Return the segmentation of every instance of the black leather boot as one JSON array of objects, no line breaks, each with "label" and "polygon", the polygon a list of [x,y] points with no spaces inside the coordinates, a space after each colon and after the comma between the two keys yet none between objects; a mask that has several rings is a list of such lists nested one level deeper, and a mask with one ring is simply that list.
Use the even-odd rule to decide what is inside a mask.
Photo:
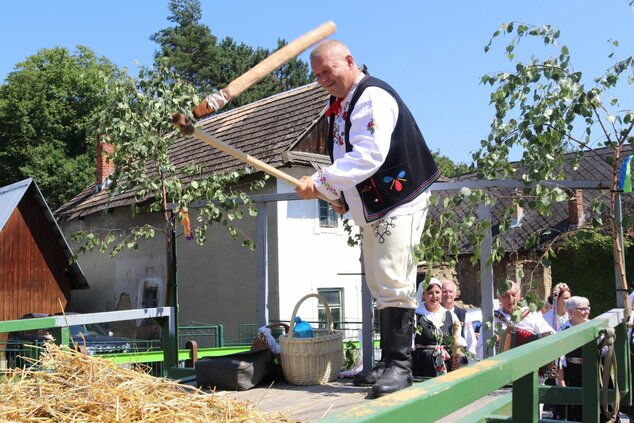
[{"label": "black leather boot", "polygon": [[385,363],[386,357],[383,349],[384,329],[383,331],[384,326],[382,318],[380,316],[379,321],[379,332],[380,340],[381,358],[371,369],[367,370],[363,370],[355,375],[353,379],[353,384],[357,386],[369,386],[375,384],[380,377],[383,373],[385,368]]},{"label": "black leather boot", "polygon": [[415,309],[391,308],[381,309],[381,318],[384,325],[383,351],[386,359],[386,365],[383,373],[377,382],[373,385],[372,390],[374,397],[377,398],[397,391],[412,385],[412,360],[411,349],[414,324]]},{"label": "black leather boot", "polygon": [[357,386],[369,386],[373,385],[377,382],[384,372],[385,368],[385,362],[381,358],[372,368],[368,370],[364,370],[356,374],[353,379],[353,384]]}]

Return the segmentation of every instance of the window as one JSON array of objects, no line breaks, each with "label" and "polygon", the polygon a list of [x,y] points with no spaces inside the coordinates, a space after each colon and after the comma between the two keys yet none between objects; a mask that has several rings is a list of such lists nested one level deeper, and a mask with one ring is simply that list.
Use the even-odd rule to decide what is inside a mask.
[{"label": "window", "polygon": [[[342,320],[343,314],[342,294],[343,288],[328,288],[326,289],[318,289],[318,294],[323,297],[329,306],[334,324],[334,328],[338,329]],[[327,319],[325,308],[323,304],[319,301],[318,308],[318,317],[321,327],[325,326]]]},{"label": "window", "polygon": [[339,216],[334,210],[330,204],[324,200],[318,199],[319,209],[319,223],[320,227],[325,228],[337,228],[339,223]]},{"label": "window", "polygon": [[143,291],[143,297],[142,308],[154,308],[158,306],[158,287],[145,287]]}]

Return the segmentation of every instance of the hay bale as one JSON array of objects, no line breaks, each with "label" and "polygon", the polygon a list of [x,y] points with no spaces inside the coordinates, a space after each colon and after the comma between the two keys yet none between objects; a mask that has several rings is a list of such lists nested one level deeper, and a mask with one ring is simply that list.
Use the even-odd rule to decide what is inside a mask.
[{"label": "hay bale", "polygon": [[214,392],[207,393],[195,388],[179,384],[169,379],[153,377],[144,371],[122,368],[109,361],[52,345],[45,347],[41,359],[28,368],[3,370],[0,374],[0,421],[45,422],[63,421],[68,422],[93,422],[97,421],[124,422],[291,422],[285,415],[259,412],[252,403],[217,398]]}]

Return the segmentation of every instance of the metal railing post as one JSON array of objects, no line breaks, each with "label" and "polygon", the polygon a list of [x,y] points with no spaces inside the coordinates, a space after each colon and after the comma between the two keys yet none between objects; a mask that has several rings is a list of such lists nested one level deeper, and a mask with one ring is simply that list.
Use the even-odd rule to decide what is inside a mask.
[{"label": "metal railing post", "polygon": [[582,366],[582,412],[583,422],[592,423],[599,423],[599,408],[600,404],[599,397],[599,376],[598,372],[599,356],[597,349],[597,340],[593,340],[582,346],[583,365]]},{"label": "metal railing post", "polygon": [[482,313],[482,320],[481,333],[483,349],[483,358],[487,358],[491,355],[487,350],[487,341],[493,338],[495,328],[486,326],[486,322],[493,322],[493,307],[494,301],[493,276],[493,266],[491,256],[492,242],[491,219],[491,207],[480,203],[478,210],[478,218],[482,221],[488,222],[487,227],[483,231],[483,239],[480,252],[481,305]]},{"label": "metal railing post", "polygon": [[362,317],[362,353],[363,369],[369,369],[373,367],[374,363],[374,329],[372,297],[366,282],[365,271],[363,257],[363,253],[361,252],[360,260],[361,264],[361,287],[362,293],[361,297]]},{"label": "metal railing post", "polygon": [[268,211],[267,202],[261,201],[256,202],[257,213],[256,236],[256,257],[256,320],[259,327],[266,326],[269,322],[268,289],[269,284],[268,275]]},{"label": "metal railing post", "polygon": [[512,409],[513,421],[521,423],[537,423],[539,419],[538,380],[538,372],[534,371],[514,381],[512,385]]},{"label": "metal railing post", "polygon": [[217,346],[220,347],[224,347],[224,329],[223,325],[217,325],[217,338],[218,338],[217,342]]}]

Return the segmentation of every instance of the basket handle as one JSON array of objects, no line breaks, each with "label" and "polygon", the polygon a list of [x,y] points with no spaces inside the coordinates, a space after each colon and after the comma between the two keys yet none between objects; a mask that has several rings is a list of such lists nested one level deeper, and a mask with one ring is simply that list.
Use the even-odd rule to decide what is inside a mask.
[{"label": "basket handle", "polygon": [[324,305],[328,322],[328,329],[331,333],[334,327],[333,322],[332,316],[329,305],[324,298],[320,295],[316,293],[312,293],[306,295],[298,301],[293,311],[290,323],[290,329],[288,333],[289,338],[294,338],[295,318],[300,306],[306,299],[313,297],[317,298]]}]

